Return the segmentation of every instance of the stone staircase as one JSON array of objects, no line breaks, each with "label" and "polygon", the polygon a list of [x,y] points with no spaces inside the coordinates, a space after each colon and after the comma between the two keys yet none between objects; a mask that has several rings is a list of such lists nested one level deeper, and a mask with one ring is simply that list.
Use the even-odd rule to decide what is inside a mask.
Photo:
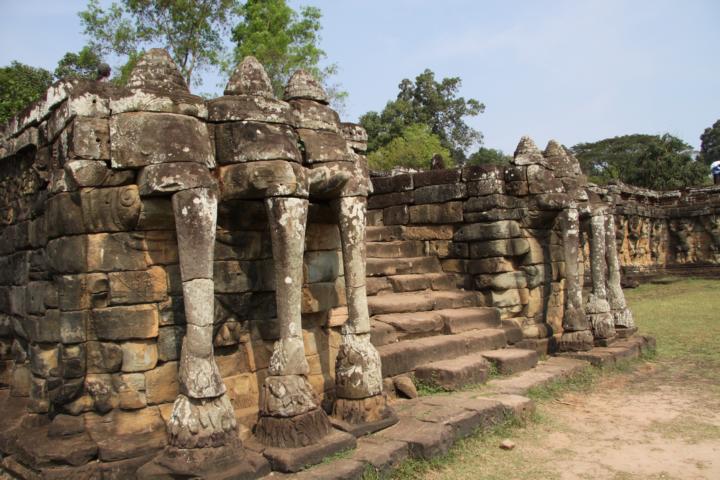
[{"label": "stone staircase", "polygon": [[501,321],[498,309],[484,306],[484,296],[479,292],[458,288],[457,276],[443,272],[437,255],[429,254],[424,240],[402,240],[402,226],[369,226],[367,230],[367,273],[368,305],[371,317],[371,337],[381,356],[384,378],[413,373],[417,379],[452,390],[471,384],[484,383],[493,367],[498,373],[509,374],[533,368],[538,360],[537,351],[508,347],[522,339],[522,332],[513,323]]}]

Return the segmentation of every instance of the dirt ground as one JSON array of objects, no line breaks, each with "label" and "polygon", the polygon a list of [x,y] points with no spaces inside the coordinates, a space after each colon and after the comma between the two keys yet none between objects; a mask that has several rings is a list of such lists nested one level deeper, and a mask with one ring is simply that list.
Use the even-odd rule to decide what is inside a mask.
[{"label": "dirt ground", "polygon": [[[524,425],[470,438],[457,444],[448,458],[399,472],[394,478],[501,480],[567,480],[582,479],[615,480],[697,479],[720,480],[720,313],[720,280],[685,279],[665,285],[644,285],[626,293],[641,332],[655,336],[658,344],[657,356],[597,375],[590,385],[563,388],[565,393],[538,396],[537,416]],[[499,445],[506,438],[515,443],[514,450],[501,450]]]},{"label": "dirt ground", "polygon": [[[540,428],[549,428],[541,445],[524,445],[520,448],[526,451],[530,461],[550,462],[549,469],[555,471],[561,480],[582,479],[720,479],[720,399],[706,382],[690,382],[687,375],[676,378],[662,365],[647,364],[640,367],[637,373],[614,376],[603,380],[591,394],[570,393],[542,407],[546,420]],[[547,447],[551,448],[552,458],[547,457]]]}]

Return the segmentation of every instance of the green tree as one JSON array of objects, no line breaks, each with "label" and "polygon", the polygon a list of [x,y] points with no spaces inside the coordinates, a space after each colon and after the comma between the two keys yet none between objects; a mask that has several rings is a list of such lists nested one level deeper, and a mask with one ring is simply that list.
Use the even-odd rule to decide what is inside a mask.
[{"label": "green tree", "polygon": [[98,0],[89,0],[87,9],[79,13],[85,34],[89,37],[90,47],[100,55],[115,54],[133,59],[146,47],[161,45],[166,48],[180,69],[188,84],[197,85],[201,83],[195,72],[205,67],[222,65],[227,53],[224,42],[224,36],[238,17],[239,5],[235,0],[122,0],[118,3],[114,2],[106,9],[101,8]]},{"label": "green tree", "polygon": [[396,166],[401,166],[420,169],[426,169],[430,167],[430,162],[434,154],[440,154],[445,160],[446,167],[451,167],[455,164],[451,160],[449,150],[444,147],[439,137],[431,132],[428,126],[423,124],[415,124],[404,129],[401,135],[368,155],[368,161],[371,169],[385,171],[390,170]]},{"label": "green tree", "polygon": [[55,79],[68,78],[76,78],[95,79],[97,76],[98,68],[103,62],[102,58],[92,47],[86,46],[77,53],[71,52],[67,52],[59,62],[55,70],[54,75]]},{"label": "green tree", "polygon": [[0,68],[0,123],[6,122],[10,118],[18,113],[25,107],[39,98],[52,83],[52,73],[44,69],[33,67],[14,61],[8,66]]},{"label": "green tree", "polygon": [[610,138],[590,143],[581,143],[572,147],[572,151],[580,162],[583,171],[592,181],[603,184],[613,180],[617,180],[637,186],[661,190],[673,189],[708,183],[708,173],[705,165],[692,159],[692,147],[680,139],[669,134],[659,135],[648,135],[636,134]]},{"label": "green tree", "polygon": [[483,147],[480,147],[479,149],[468,157],[467,164],[472,165],[487,165],[491,164],[500,165],[508,165],[512,157],[504,154],[502,150]]},{"label": "green tree", "polygon": [[698,160],[708,165],[712,164],[715,161],[720,160],[720,120],[718,120],[710,127],[706,128],[700,137],[701,143],[700,153],[698,157]]},{"label": "green tree", "polygon": [[399,92],[396,99],[387,103],[382,112],[368,112],[360,118],[360,122],[367,131],[369,136],[368,145],[369,151],[375,151],[388,144],[394,139],[401,136],[407,127],[417,124],[427,125],[432,133],[440,139],[444,147],[451,151],[452,157],[458,164],[465,161],[467,150],[473,145],[482,142],[482,134],[467,124],[464,118],[476,116],[484,111],[485,106],[475,99],[467,99],[457,96],[462,82],[458,77],[446,78],[436,82],[434,72],[427,69],[413,80],[403,79],[398,86]]},{"label": "green tree", "polygon": [[282,98],[284,88],[290,76],[298,69],[305,69],[325,84],[327,92],[335,106],[341,106],[347,94],[339,89],[338,85],[329,83],[329,79],[337,73],[337,64],[332,64],[325,67],[320,67],[320,61],[326,58],[326,53],[319,47],[322,11],[315,7],[301,7],[299,13],[292,9],[285,0],[248,0],[240,7],[241,21],[232,29],[232,38],[235,43],[235,59],[236,63],[246,56],[251,55],[257,58],[264,66],[272,83],[276,96]]}]

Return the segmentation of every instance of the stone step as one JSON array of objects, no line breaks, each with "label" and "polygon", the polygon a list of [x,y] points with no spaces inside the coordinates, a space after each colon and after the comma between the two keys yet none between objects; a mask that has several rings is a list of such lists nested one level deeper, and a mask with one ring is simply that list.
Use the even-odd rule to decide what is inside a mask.
[{"label": "stone step", "polygon": [[481,293],[472,291],[449,290],[445,291],[432,291],[396,293],[368,297],[368,306],[371,315],[377,315],[397,313],[420,312],[424,311],[478,306],[484,299]]},{"label": "stone step", "polygon": [[422,382],[450,391],[459,389],[469,385],[483,383],[487,380],[490,370],[490,362],[480,353],[473,353],[475,354],[466,355],[452,359],[440,361],[418,366],[415,370],[415,377]]},{"label": "stone step", "polygon": [[370,277],[381,276],[389,276],[406,274],[442,273],[442,269],[439,261],[437,257],[433,257],[389,258],[368,258],[366,262],[366,275]]},{"label": "stone step", "polygon": [[445,325],[444,318],[439,311],[422,311],[416,312],[376,315],[373,320],[389,325],[397,331],[398,338],[419,338],[419,337],[442,333]]},{"label": "stone step", "polygon": [[395,240],[397,241],[379,242],[367,242],[367,258],[391,258],[414,257],[426,256],[425,243],[421,241],[405,240]]},{"label": "stone step", "polygon": [[477,329],[494,328],[502,328],[499,309],[492,307],[467,307],[465,308],[448,309],[437,311],[442,315],[444,322],[444,332],[448,334],[454,334]]},{"label": "stone step", "polygon": [[444,273],[429,273],[425,274],[405,274],[386,277],[389,285],[394,292],[405,292],[425,290],[450,290],[456,288],[456,282],[453,275]]},{"label": "stone step", "polygon": [[448,334],[455,334],[477,329],[494,328],[501,328],[501,324],[498,310],[490,307],[468,307],[453,309],[444,309],[403,313],[383,314],[374,316],[372,320],[392,326],[397,332],[397,339],[417,338],[425,336],[443,333]]},{"label": "stone step", "polygon": [[498,373],[507,375],[521,372],[532,369],[538,363],[538,353],[534,350],[528,350],[516,348],[506,348],[482,352],[482,356],[495,365]]},{"label": "stone step", "polygon": [[454,335],[440,335],[415,339],[379,346],[377,349],[381,357],[383,377],[393,376],[414,371],[418,366],[438,361],[451,359],[473,353],[492,350],[504,347],[506,343],[503,329],[486,329],[472,331]]}]

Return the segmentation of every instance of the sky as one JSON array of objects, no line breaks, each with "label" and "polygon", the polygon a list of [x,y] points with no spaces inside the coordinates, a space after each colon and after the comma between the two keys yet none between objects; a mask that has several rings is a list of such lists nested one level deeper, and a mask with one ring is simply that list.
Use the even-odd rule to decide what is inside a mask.
[{"label": "sky", "polygon": [[[461,96],[478,99],[486,105],[485,113],[466,121],[484,134],[484,146],[512,153],[521,136],[530,135],[541,148],[552,138],[568,146],[633,133],[659,134],[670,133],[699,149],[701,132],[720,118],[720,2],[716,0],[381,0],[289,0],[290,6],[314,5],[323,12],[322,48],[340,70],[335,79],[350,94],[342,120],[355,121],[368,110],[380,110],[396,96],[401,79],[413,78],[429,67],[438,77],[461,77]],[[85,43],[77,12],[85,8],[86,0],[0,0],[0,67],[14,60],[52,70],[66,51],[78,51]],[[201,91],[220,92],[218,75],[209,72]]]}]

